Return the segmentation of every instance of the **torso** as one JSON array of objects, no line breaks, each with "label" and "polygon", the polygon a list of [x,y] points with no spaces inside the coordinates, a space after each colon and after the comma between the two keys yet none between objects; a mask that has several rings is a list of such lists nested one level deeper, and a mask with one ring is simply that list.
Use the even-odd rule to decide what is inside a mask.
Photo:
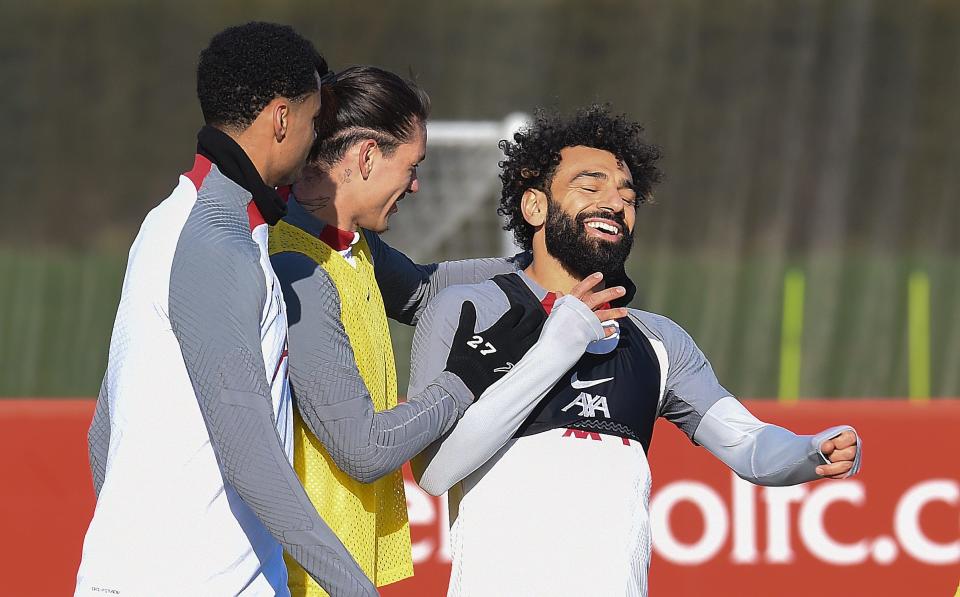
[{"label": "torso", "polygon": [[[514,439],[450,491],[453,567],[448,595],[553,595],[645,595],[651,545],[647,510],[651,481],[647,455],[661,392],[663,372],[650,340],[631,320],[620,321],[620,336],[614,348],[608,340],[595,343],[524,422]],[[506,275],[493,280],[514,301],[540,308],[539,299],[518,275]]]},{"label": "torso", "polygon": [[[515,437],[527,436],[558,428],[569,428],[610,435],[639,442],[645,450],[649,448],[659,400],[661,373],[659,363],[649,340],[628,317],[619,323],[619,340],[610,352],[593,352],[589,349],[572,369],[567,372],[521,426]],[[519,276],[513,274],[494,277],[494,281],[513,303],[520,303],[532,309],[542,308],[541,303]]]},{"label": "torso", "polygon": [[199,223],[216,233],[226,229],[237,242],[230,250],[257,252],[266,288],[259,324],[263,364],[270,388],[274,421],[288,457],[292,458],[292,408],[286,372],[286,314],[281,292],[266,251],[267,225],[246,207],[250,195],[208,166],[198,180],[217,187],[217,192],[202,199],[203,188],[187,174],[169,197],[148,215],[132,248],[111,343],[108,373],[112,433],[106,478],[84,544],[76,594],[117,590],[124,594],[286,594],[286,574],[281,547],[231,485],[223,479],[169,315],[169,279],[182,234],[201,200],[215,202],[221,218]]}]

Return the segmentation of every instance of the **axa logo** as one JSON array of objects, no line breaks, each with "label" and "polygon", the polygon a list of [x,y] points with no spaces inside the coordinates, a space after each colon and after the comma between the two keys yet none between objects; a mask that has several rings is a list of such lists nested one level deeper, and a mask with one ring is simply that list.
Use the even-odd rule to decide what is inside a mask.
[{"label": "axa logo", "polygon": [[576,398],[561,410],[565,412],[569,409],[578,405],[581,409],[579,416],[588,417],[596,417],[598,412],[602,412],[605,418],[610,418],[610,414],[606,396],[598,395],[593,395],[582,391]]}]

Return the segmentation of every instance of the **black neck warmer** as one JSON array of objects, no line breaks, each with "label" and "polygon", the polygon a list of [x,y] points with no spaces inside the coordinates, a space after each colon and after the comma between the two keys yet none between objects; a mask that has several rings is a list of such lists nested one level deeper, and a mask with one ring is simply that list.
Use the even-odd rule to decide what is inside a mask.
[{"label": "black neck warmer", "polygon": [[254,202],[267,224],[274,225],[286,214],[286,205],[274,188],[265,184],[252,162],[240,146],[227,134],[211,126],[204,126],[197,135],[198,143],[197,152],[213,162],[225,176],[251,193]]}]

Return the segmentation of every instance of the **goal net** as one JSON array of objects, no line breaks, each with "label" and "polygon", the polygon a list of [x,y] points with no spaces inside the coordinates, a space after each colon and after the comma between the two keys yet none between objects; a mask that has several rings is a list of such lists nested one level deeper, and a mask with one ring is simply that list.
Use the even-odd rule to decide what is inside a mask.
[{"label": "goal net", "polygon": [[391,218],[391,229],[383,235],[386,241],[419,263],[472,257],[513,255],[518,251],[511,233],[502,230],[502,219],[496,212],[500,192],[499,165],[504,156],[498,146],[500,140],[511,139],[514,133],[529,122],[529,115],[516,112],[499,121],[428,121],[427,156],[419,169],[420,191],[403,199],[397,214]]}]

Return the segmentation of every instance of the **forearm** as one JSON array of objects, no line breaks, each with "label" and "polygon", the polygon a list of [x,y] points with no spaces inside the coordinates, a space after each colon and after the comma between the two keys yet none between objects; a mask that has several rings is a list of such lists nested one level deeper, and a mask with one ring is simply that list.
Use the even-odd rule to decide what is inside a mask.
[{"label": "forearm", "polygon": [[535,407],[561,378],[580,358],[589,342],[601,338],[604,332],[597,319],[583,303],[566,297],[555,305],[553,312],[544,326],[540,339],[520,361],[502,378],[488,388],[480,398],[456,424],[450,433],[429,448],[414,461],[414,473],[420,485],[430,494],[439,495],[477,469],[510,440]]},{"label": "forearm", "polygon": [[225,479],[255,513],[269,531],[318,583],[332,595],[375,595],[376,591],[342,543],[318,515],[291,467],[277,435],[269,400],[264,396],[247,391],[223,388],[215,398],[207,394],[200,396],[200,407],[210,435],[212,445]]},{"label": "forearm", "polygon": [[[833,427],[815,435],[798,435],[786,429],[760,421],[734,398],[728,397],[717,402],[705,414],[694,436],[694,440],[705,447],[742,478],[755,484],[769,486],[782,486],[793,485],[822,478],[815,471],[816,467],[828,463],[818,450],[821,444],[847,430],[853,431],[852,427],[846,426]],[[859,469],[861,453],[858,440],[857,456],[849,475],[855,474]]]},{"label": "forearm", "polygon": [[336,403],[326,403],[320,386],[325,382],[319,379],[313,391],[302,392],[294,385],[299,411],[306,425],[323,444],[340,469],[353,478],[364,483],[370,483],[396,470],[451,428],[454,423],[472,401],[473,396],[460,379],[452,374],[444,372],[421,392],[389,410],[374,413],[372,401],[361,382],[353,396]]}]

